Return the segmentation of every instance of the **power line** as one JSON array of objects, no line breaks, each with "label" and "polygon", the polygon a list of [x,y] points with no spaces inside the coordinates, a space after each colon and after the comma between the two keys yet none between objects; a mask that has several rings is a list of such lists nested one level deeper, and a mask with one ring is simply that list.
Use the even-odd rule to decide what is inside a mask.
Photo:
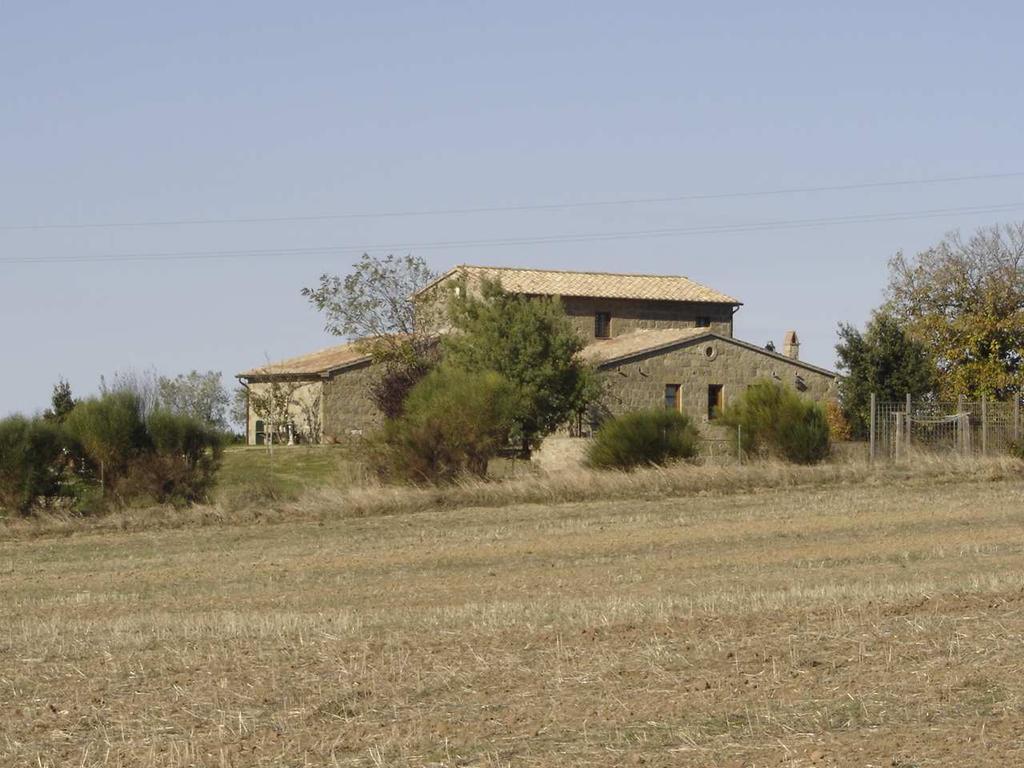
[{"label": "power line", "polygon": [[947,208],[802,219],[779,220],[693,227],[624,231],[580,233],[487,239],[392,243],[369,245],[344,245],[311,247],[109,254],[90,256],[62,256],[46,258],[22,257],[0,258],[0,264],[31,264],[184,261],[276,256],[306,256],[383,251],[426,250],[590,242],[736,233],[821,227],[838,225],[901,221],[1024,210],[1024,201],[982,206]]},{"label": "power line", "polygon": [[0,225],[0,231],[27,231],[132,228],[207,225],[311,222],[340,220],[438,216],[509,212],[582,209],[603,207],[647,205],[651,204],[777,196],[806,193],[834,192],[909,186],[919,186],[1024,177],[1024,171],[1002,173],[894,180],[821,186],[794,187],[764,190],[687,194],[672,196],[609,200],[479,207],[372,212],[266,217],[209,218],[150,220],[128,222],[15,224]]}]

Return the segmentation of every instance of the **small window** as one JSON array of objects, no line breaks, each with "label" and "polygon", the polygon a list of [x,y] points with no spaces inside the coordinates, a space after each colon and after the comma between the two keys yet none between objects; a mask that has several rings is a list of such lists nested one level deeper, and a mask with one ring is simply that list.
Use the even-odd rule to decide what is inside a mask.
[{"label": "small window", "polygon": [[723,385],[717,384],[708,385],[708,405],[707,416],[709,420],[717,419],[721,412],[724,406],[724,389]]},{"label": "small window", "polygon": [[677,384],[665,384],[664,402],[666,410],[670,410],[677,411],[681,410],[681,404],[680,393],[681,385]]},{"label": "small window", "polygon": [[595,338],[609,338],[610,334],[611,314],[608,312],[597,312],[595,315]]},{"label": "small window", "polygon": [[700,316],[696,318],[696,327],[706,328],[711,326],[711,318],[706,316]]}]

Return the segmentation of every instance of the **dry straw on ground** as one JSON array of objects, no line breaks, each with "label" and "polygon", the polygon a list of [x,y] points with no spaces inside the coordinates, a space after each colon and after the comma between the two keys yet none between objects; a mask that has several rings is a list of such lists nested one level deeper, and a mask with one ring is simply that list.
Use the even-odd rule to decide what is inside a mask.
[{"label": "dry straw on ground", "polygon": [[[289,524],[104,531],[0,541],[0,711],[0,765],[65,766],[620,766],[1004,766],[1024,763],[1020,720],[1024,705],[1024,487],[1013,464],[993,463],[871,472],[854,466],[801,470],[778,467],[697,475],[710,494],[671,470],[616,478],[549,478],[531,492],[528,486],[457,488],[442,496],[338,497],[317,508],[308,498]],[[420,514],[378,515],[411,507],[426,500]],[[493,506],[439,508],[473,499]]]}]

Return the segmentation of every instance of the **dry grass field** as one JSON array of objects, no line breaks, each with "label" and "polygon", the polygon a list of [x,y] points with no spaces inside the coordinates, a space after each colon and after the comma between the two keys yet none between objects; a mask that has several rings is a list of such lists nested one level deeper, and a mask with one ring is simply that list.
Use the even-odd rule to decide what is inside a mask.
[{"label": "dry grass field", "polygon": [[1024,764],[1024,482],[1004,468],[945,477],[941,472],[876,481],[743,487],[679,496],[479,507],[433,506],[419,513],[357,516],[303,513],[290,522],[240,522],[117,530],[11,529],[0,542],[0,766],[848,766],[1004,766]]}]

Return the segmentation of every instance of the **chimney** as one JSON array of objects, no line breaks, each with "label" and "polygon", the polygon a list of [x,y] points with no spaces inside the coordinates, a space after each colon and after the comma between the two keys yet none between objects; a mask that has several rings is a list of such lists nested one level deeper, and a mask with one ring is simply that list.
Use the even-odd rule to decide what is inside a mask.
[{"label": "chimney", "polygon": [[790,330],[785,333],[783,345],[783,353],[785,356],[795,360],[799,360],[799,348],[800,344],[795,330]]}]

